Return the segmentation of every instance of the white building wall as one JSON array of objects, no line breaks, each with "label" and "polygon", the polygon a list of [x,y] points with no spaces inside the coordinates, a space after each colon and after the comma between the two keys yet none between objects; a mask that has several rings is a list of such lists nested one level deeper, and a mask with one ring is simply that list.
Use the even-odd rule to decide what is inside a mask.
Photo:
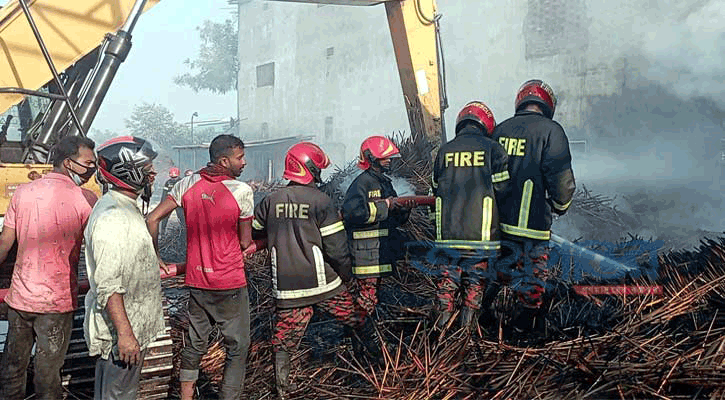
[{"label": "white building wall", "polygon": [[[306,4],[249,0],[239,4],[240,57],[239,88],[239,111],[242,137],[262,138],[262,124],[266,123],[270,138],[310,133],[317,136],[317,141],[332,152],[334,162],[341,163],[355,157],[360,142],[367,136],[409,130],[384,6],[360,7]],[[442,32],[450,109],[445,114],[449,139],[457,111],[469,100],[482,100],[491,106],[498,122],[512,116],[515,93],[522,82],[539,77],[552,85],[560,100],[555,118],[571,133],[571,139],[584,139],[591,134],[584,123],[590,96],[616,94],[622,89],[627,52],[638,46],[632,25],[644,23],[651,12],[651,3],[616,0],[601,3],[590,0],[518,0],[486,1],[436,0],[442,16]],[[274,87],[257,87],[256,66],[275,62]],[[552,33],[536,36],[542,30]]]}]

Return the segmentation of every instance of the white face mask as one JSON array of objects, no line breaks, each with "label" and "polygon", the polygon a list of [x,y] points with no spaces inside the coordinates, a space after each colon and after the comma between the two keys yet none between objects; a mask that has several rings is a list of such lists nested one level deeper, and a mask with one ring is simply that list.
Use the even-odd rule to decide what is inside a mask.
[{"label": "white face mask", "polygon": [[70,170],[68,170],[69,175],[70,177],[77,186],[82,186],[83,182],[80,176],[72,171]]}]

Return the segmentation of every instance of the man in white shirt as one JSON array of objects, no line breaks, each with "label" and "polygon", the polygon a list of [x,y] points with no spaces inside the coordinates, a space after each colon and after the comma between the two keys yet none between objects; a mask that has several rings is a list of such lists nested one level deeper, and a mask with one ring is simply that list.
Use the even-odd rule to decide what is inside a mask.
[{"label": "man in white shirt", "polygon": [[151,237],[147,230],[144,217],[137,205],[137,199],[140,195],[145,202],[149,199],[154,178],[153,161],[157,154],[149,143],[142,139],[133,137],[121,137],[110,140],[97,148],[100,180],[112,187],[96,204],[90,216],[85,232],[87,266],[90,288],[85,300],[84,332],[90,355],[100,355],[96,365],[94,398],[98,400],[135,400],[146,349],[165,329],[163,317],[159,264]]}]

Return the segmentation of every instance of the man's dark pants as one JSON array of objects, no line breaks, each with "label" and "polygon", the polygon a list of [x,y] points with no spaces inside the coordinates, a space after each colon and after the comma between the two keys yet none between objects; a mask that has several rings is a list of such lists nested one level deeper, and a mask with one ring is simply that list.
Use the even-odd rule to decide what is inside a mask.
[{"label": "man's dark pants", "polygon": [[30,361],[33,344],[36,343],[34,382],[36,399],[45,400],[53,400],[60,399],[62,395],[62,390],[60,374],[68,348],[72,329],[73,312],[43,314],[20,311],[9,307],[8,316],[9,327],[0,368],[0,399],[9,400],[24,399],[26,390],[27,370]]},{"label": "man's dark pants", "polygon": [[243,387],[246,369],[246,361],[250,340],[250,325],[249,302],[247,287],[237,289],[227,290],[207,290],[190,288],[189,308],[189,328],[186,335],[186,344],[182,351],[181,362],[180,381],[196,381],[201,358],[207,353],[208,339],[214,325],[218,325],[224,338],[224,345],[227,353],[221,388],[220,398],[225,400],[240,398]]}]

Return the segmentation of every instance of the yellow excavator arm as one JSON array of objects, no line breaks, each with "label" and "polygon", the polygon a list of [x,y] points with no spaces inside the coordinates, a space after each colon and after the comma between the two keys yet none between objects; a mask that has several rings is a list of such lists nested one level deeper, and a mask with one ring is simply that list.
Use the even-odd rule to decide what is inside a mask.
[{"label": "yellow excavator arm", "polygon": [[[135,0],[24,0],[29,8],[57,71],[63,71],[100,45],[106,34],[115,32],[123,26],[132,10]],[[0,87],[7,87],[31,90],[38,90],[49,82],[53,77],[19,1],[13,0],[0,10]],[[0,93],[0,115],[21,101],[25,95]],[[159,0],[147,0],[145,10],[157,4]]]},{"label": "yellow excavator arm", "polygon": [[[130,47],[130,35],[124,36],[123,31],[130,33],[139,14],[156,4],[159,0],[45,0],[13,0],[0,9],[0,74],[0,114],[4,112],[28,95],[39,95],[51,98],[56,104],[48,110],[55,116],[45,121],[44,126],[25,143],[7,141],[5,135],[10,116],[6,117],[0,139],[0,216],[4,214],[12,194],[19,185],[38,178],[53,168],[45,162],[51,147],[70,113],[76,128],[85,126],[70,134],[83,134],[92,121],[117,68]],[[97,59],[101,67],[89,87],[88,102],[79,100],[82,85],[86,80],[85,72],[80,72],[59,86],[56,80],[59,72],[67,70],[82,59],[87,65],[88,72]],[[56,81],[56,90],[61,90],[62,94],[37,91],[51,81]],[[94,179],[85,185],[99,194],[100,190]],[[106,49],[103,53],[95,51],[103,43]],[[65,87],[70,86],[71,97]],[[73,102],[73,110],[67,107]]]},{"label": "yellow excavator arm", "polygon": [[442,122],[440,85],[436,30],[437,8],[435,0],[273,0],[277,1],[328,4],[337,5],[368,6],[384,4],[386,11],[403,92],[403,96],[412,132],[423,133],[433,144],[435,153],[445,135]]}]

